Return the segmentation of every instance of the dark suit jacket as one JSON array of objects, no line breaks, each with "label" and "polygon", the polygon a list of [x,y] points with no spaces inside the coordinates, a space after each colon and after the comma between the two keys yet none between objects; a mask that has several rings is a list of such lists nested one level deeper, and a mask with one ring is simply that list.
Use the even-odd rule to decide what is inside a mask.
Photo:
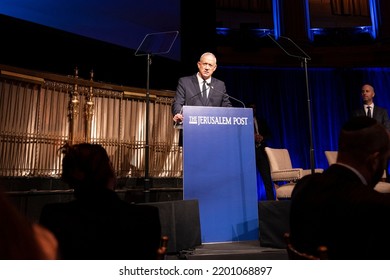
[{"label": "dark suit jacket", "polygon": [[226,107],[232,107],[229,97],[226,93],[226,88],[224,82],[213,77],[211,78],[209,95],[208,99],[206,103],[203,102],[201,92],[196,74],[195,75],[183,77],[179,79],[173,104],[172,105],[172,114],[175,115],[182,112],[182,106],[186,105],[191,106],[203,106]]},{"label": "dark suit jacket", "polygon": [[55,203],[45,205],[41,213],[40,223],[52,231],[59,241],[60,258],[72,260],[97,259],[106,260],[157,259],[156,253],[160,243],[161,233],[160,222],[158,208],[151,206],[129,204],[122,200],[114,192],[108,191],[103,195],[99,196],[87,201],[79,199],[66,203]]},{"label": "dark suit jacket", "polygon": [[[388,113],[387,109],[383,108],[384,107],[379,107],[375,105],[373,109],[372,117],[375,119],[380,123],[385,126],[389,131],[390,129],[390,122]],[[360,116],[365,116],[366,114],[363,106],[362,108],[355,110],[352,115],[353,117]]]},{"label": "dark suit jacket", "polygon": [[333,164],[325,172],[306,176],[297,183],[292,193],[290,219],[290,230],[292,243],[298,250],[314,254],[319,244],[328,246],[330,259],[390,259],[390,240],[389,235],[390,225],[388,221],[390,216],[390,195],[378,192],[363,184],[357,175],[349,169],[337,164]]}]

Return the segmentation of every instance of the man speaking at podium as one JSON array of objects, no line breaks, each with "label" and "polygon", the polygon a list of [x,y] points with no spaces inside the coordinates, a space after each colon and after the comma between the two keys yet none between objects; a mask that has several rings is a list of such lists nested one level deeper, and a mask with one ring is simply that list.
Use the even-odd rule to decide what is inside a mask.
[{"label": "man speaking at podium", "polygon": [[[252,240],[258,239],[258,206],[254,154],[253,125],[248,122],[252,117],[252,110],[240,109],[232,109],[231,98],[226,92],[225,82],[211,77],[217,68],[216,57],[211,53],[207,52],[202,55],[197,63],[198,72],[190,76],[180,78],[172,106],[173,122],[178,123],[184,121],[184,129],[179,129],[179,146],[183,146],[183,200],[197,200],[199,205],[199,216],[202,242],[216,242]],[[182,107],[186,105],[184,112],[184,120]]]},{"label": "man speaking at podium", "polygon": [[[226,88],[224,82],[213,77],[212,76],[217,67],[217,63],[215,55],[207,51],[206,53],[202,54],[199,61],[197,62],[198,70],[196,74],[190,76],[182,77],[179,79],[172,107],[173,120],[175,123],[175,127],[180,125],[183,121],[182,108],[184,105],[193,106],[202,106],[225,107],[233,107],[226,92]],[[182,146],[182,135],[180,135],[179,142],[179,146]]]}]

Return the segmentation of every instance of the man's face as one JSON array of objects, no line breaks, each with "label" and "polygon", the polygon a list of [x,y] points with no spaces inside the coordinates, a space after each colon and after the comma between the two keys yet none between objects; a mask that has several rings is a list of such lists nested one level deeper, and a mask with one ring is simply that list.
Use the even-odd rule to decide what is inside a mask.
[{"label": "man's face", "polygon": [[211,56],[204,56],[202,59],[202,60],[197,63],[199,71],[203,79],[207,79],[210,78],[216,69],[217,66],[216,65],[215,59]]},{"label": "man's face", "polygon": [[364,85],[362,88],[361,93],[362,99],[364,103],[364,104],[368,104],[368,105],[372,103],[373,102],[373,98],[375,95],[374,91],[372,87],[368,85]]}]

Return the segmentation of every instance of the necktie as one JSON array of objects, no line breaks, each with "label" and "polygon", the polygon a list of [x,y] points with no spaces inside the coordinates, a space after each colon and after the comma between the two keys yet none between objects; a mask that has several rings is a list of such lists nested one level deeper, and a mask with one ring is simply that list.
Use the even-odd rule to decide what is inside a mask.
[{"label": "necktie", "polygon": [[367,106],[367,117],[371,117],[370,118],[372,117],[371,111],[371,107],[369,106]]},{"label": "necktie", "polygon": [[204,101],[208,100],[207,99],[207,91],[206,84],[206,80],[203,81],[202,92],[202,96]]}]

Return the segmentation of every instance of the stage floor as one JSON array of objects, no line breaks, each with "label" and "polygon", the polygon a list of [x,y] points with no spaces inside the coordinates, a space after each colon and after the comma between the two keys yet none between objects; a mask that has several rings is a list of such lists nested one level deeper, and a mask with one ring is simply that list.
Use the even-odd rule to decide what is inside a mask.
[{"label": "stage floor", "polygon": [[167,255],[167,259],[175,260],[176,259],[201,260],[287,260],[287,253],[285,249],[278,249],[265,247],[261,247],[258,241],[242,241],[240,242],[218,243],[207,243],[196,247],[192,250],[188,250],[182,251],[178,254],[171,254]]}]

